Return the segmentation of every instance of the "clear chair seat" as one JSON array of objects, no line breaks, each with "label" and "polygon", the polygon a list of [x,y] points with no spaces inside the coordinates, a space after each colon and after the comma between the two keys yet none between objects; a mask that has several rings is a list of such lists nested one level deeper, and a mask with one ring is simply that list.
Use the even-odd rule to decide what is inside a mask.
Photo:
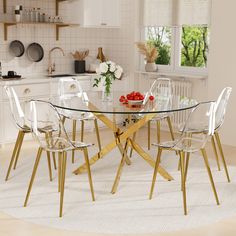
[{"label": "clear chair seat", "polygon": [[181,140],[173,141],[165,141],[158,144],[153,143],[155,144],[152,145],[157,146],[161,148],[174,150],[177,151],[183,151],[189,153],[191,153],[199,151],[202,147],[203,139],[207,138],[205,134],[202,134],[202,136],[199,136],[199,133],[197,138],[193,137],[186,137],[179,139]]}]

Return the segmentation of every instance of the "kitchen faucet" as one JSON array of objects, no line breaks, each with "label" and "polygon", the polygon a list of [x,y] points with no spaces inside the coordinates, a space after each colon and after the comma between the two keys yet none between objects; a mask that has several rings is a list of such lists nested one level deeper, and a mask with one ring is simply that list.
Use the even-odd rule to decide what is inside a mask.
[{"label": "kitchen faucet", "polygon": [[55,63],[52,63],[52,60],[51,55],[54,50],[60,50],[62,53],[64,57],[65,55],[65,54],[62,48],[59,47],[56,47],[52,48],[49,52],[49,61],[48,68],[48,72],[51,76],[52,72],[56,71],[55,70]]}]

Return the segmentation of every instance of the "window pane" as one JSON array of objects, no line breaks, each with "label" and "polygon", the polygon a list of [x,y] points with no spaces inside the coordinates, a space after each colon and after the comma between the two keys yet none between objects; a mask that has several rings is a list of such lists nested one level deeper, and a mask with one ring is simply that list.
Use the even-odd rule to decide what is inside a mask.
[{"label": "window pane", "polygon": [[165,65],[170,65],[171,61],[171,28],[169,27],[146,27],[145,34],[146,41],[154,44],[158,49],[158,57],[156,60],[156,64]]},{"label": "window pane", "polygon": [[181,53],[181,66],[196,67],[207,67],[207,61],[209,46],[209,31],[208,27],[182,27],[182,35],[181,40],[182,44]]}]

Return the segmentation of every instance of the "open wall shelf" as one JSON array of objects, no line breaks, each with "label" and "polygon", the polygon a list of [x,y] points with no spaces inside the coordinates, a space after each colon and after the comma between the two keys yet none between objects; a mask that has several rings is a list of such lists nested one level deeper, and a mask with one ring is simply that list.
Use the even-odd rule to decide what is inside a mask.
[{"label": "open wall shelf", "polygon": [[54,23],[44,22],[46,23],[40,22],[0,22],[1,23],[4,25],[4,39],[5,41],[8,40],[8,28],[13,26],[20,25],[28,25],[26,24],[33,25],[50,25],[55,26],[56,30],[56,40],[59,40],[60,33],[60,29],[65,27],[78,26],[80,25],[78,24],[62,23]]},{"label": "open wall shelf", "polygon": [[[61,23],[39,22],[0,22],[1,23],[4,25],[4,40],[6,41],[8,38],[8,28],[12,26],[15,26],[21,24],[39,25],[51,25],[55,26],[56,30],[56,40],[59,40],[60,30],[61,28],[73,26],[79,26],[79,24]],[[60,2],[64,2],[69,0],[55,0],[55,11],[56,15],[59,15],[59,6]],[[2,0],[3,8],[3,13],[6,14],[7,12],[7,0]]]}]

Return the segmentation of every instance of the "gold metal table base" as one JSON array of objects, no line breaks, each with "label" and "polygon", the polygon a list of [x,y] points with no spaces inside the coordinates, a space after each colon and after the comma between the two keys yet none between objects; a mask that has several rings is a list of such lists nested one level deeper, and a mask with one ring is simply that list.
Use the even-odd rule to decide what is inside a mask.
[{"label": "gold metal table base", "polygon": [[[150,165],[154,168],[155,162],[149,154],[142,149],[142,147],[131,138],[135,133],[153,118],[157,114],[146,114],[137,122],[131,125],[123,132],[117,127],[115,122],[112,122],[109,118],[104,115],[100,113],[94,113],[95,116],[114,132],[115,140],[114,140],[101,149],[101,151],[94,155],[89,161],[90,165],[92,165],[109,153],[117,146],[122,156],[121,162],[125,162],[130,165],[130,160],[127,154],[127,149],[128,145],[132,147],[139,155],[141,157]],[[173,180],[173,177],[163,168],[159,164],[158,171],[161,176],[169,181]],[[118,185],[121,173],[123,167],[123,163],[121,163],[118,170],[115,182],[112,189],[112,193],[115,193]],[[77,175],[86,171],[87,171],[86,163],[82,165],[73,172]],[[89,103],[89,108],[92,110],[97,110],[93,104]]]}]

